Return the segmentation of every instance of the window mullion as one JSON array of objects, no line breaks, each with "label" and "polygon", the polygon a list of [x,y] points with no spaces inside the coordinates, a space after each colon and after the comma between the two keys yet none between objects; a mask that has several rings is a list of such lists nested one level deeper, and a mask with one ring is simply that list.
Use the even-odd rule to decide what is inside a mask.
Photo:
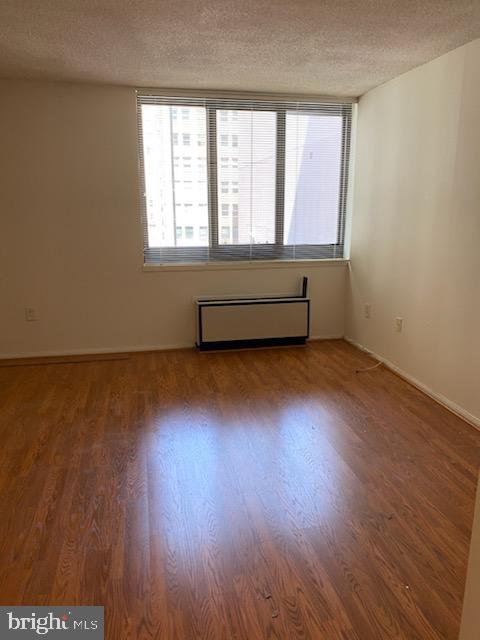
[{"label": "window mullion", "polygon": [[276,142],[276,191],[275,214],[275,244],[278,250],[283,245],[284,233],[284,205],[285,183],[285,147],[286,125],[286,110],[277,110],[277,117]]},{"label": "window mullion", "polygon": [[339,208],[337,232],[337,244],[342,246],[344,242],[345,228],[346,206],[348,184],[349,164],[349,149],[351,130],[351,118],[350,111],[343,109],[342,126],[342,138],[341,163],[339,193]]},{"label": "window mullion", "polygon": [[218,194],[217,143],[216,108],[207,105],[207,161],[208,183],[208,203],[210,248],[214,249],[218,248]]}]

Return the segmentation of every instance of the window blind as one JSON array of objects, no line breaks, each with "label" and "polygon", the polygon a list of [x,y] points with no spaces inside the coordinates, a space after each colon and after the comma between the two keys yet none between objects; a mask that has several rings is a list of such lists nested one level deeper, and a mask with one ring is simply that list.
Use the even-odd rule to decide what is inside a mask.
[{"label": "window blind", "polygon": [[145,264],[232,261],[321,259],[343,257],[345,215],[350,147],[352,108],[351,102],[317,102],[215,98],[169,97],[138,91],[137,96]]}]

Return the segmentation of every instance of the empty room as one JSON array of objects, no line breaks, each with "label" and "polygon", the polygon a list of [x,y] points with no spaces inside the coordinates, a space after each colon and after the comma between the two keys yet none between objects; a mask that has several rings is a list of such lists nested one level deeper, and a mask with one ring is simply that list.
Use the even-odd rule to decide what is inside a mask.
[{"label": "empty room", "polygon": [[480,640],[480,332],[480,7],[478,0],[335,1],[231,0],[0,0],[0,639],[51,637],[121,640]]}]

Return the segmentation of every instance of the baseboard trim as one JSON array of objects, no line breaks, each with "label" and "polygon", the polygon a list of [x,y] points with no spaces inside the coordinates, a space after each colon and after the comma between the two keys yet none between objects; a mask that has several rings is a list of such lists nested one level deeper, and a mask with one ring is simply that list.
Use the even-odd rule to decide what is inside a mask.
[{"label": "baseboard trim", "polygon": [[194,342],[189,343],[180,343],[169,345],[147,345],[105,348],[85,349],[77,349],[57,351],[25,352],[6,354],[0,354],[0,361],[5,360],[14,360],[36,358],[44,358],[69,357],[95,355],[105,355],[160,351],[194,348]]},{"label": "baseboard trim", "polygon": [[[16,361],[24,359],[27,360],[35,358],[66,358],[75,357],[111,355],[122,355],[130,353],[164,351],[195,348],[194,341],[165,345],[144,345],[89,349],[53,350],[47,351],[25,352],[0,354],[0,367],[3,361]],[[336,335],[312,336],[308,341],[313,341],[337,339],[342,339],[343,335],[334,334]]]},{"label": "baseboard trim", "polygon": [[397,375],[416,388],[424,393],[445,408],[480,431],[480,418],[472,414],[441,394],[434,391],[429,387],[420,381],[398,367],[389,360],[370,350],[354,340],[344,335],[344,340],[351,344],[380,362],[390,370]]}]

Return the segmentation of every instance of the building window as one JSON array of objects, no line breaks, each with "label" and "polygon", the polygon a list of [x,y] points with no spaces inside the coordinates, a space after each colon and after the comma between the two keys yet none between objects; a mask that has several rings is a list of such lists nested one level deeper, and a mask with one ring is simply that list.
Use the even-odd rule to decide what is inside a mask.
[{"label": "building window", "polygon": [[[343,258],[344,229],[347,194],[352,105],[348,103],[301,103],[235,101],[236,109],[222,104],[220,98],[172,99],[148,95],[143,97],[139,91],[138,103],[141,140],[141,172],[146,224],[145,262],[149,264],[176,262],[204,262],[220,260],[281,260]],[[180,141],[185,147],[197,141],[193,171],[191,156],[179,156],[171,151]],[[170,133],[175,114],[188,119],[188,133]],[[178,174],[179,165],[190,171]],[[189,206],[177,206],[188,201]]]}]

